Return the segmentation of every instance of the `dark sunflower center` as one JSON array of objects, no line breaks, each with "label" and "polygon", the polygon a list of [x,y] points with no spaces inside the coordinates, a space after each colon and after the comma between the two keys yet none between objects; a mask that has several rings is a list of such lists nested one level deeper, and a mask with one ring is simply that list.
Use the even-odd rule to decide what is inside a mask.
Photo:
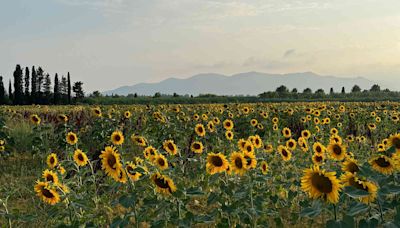
[{"label": "dark sunflower center", "polygon": [[315,159],[317,162],[321,162],[323,158],[321,157],[323,156],[316,156]]},{"label": "dark sunflower center", "polygon": [[114,138],[115,141],[120,141],[121,139],[122,138],[118,135],[115,135]]},{"label": "dark sunflower center", "polygon": [[236,158],[235,161],[235,166],[240,169],[244,167],[243,166],[242,159],[240,158]]},{"label": "dark sunflower center", "polygon": [[262,167],[263,171],[266,171],[267,168],[265,164],[263,164]]},{"label": "dark sunflower center", "polygon": [[55,161],[54,157],[51,157],[50,159],[50,163],[53,164],[55,163]]},{"label": "dark sunflower center", "polygon": [[126,168],[128,173],[132,175],[136,174],[135,173],[134,170],[131,166],[127,166],[127,168]]},{"label": "dark sunflower center", "polygon": [[203,132],[203,128],[201,127],[199,127],[198,130],[199,133],[202,133]]},{"label": "dark sunflower center", "polygon": [[172,143],[168,143],[167,147],[168,147],[169,150],[173,151],[174,149],[174,145],[173,147]]},{"label": "dark sunflower center", "polygon": [[196,143],[196,145],[195,143],[193,147],[195,150],[199,150],[201,148],[200,144]]},{"label": "dark sunflower center", "polygon": [[110,155],[107,160],[108,165],[113,169],[115,169],[115,167],[114,167],[117,161],[114,155]]},{"label": "dark sunflower center", "polygon": [[255,142],[256,145],[259,145],[260,144],[260,140],[258,139],[256,139]]},{"label": "dark sunflower center", "polygon": [[333,188],[331,180],[327,177],[323,175],[316,173],[315,175],[314,173],[311,179],[312,185],[319,191],[323,193],[328,193],[332,192]]},{"label": "dark sunflower center", "polygon": [[54,180],[53,176],[49,174],[49,175],[46,176],[46,180],[52,182],[54,182]]},{"label": "dark sunflower center", "polygon": [[393,146],[397,149],[400,149],[400,138],[396,137],[394,138],[393,138],[392,142]]},{"label": "dark sunflower center", "polygon": [[358,189],[368,191],[368,187],[366,185],[365,187],[360,183],[354,179],[354,177],[350,179],[349,182],[350,185]]},{"label": "dark sunflower center", "polygon": [[42,190],[42,194],[47,198],[53,198],[54,196],[54,194],[50,191],[47,189],[43,188]]},{"label": "dark sunflower center", "polygon": [[251,146],[247,146],[246,149],[249,153],[250,152],[252,151],[252,147]]},{"label": "dark sunflower center", "polygon": [[347,167],[348,171],[352,173],[358,172],[359,171],[359,167],[353,162],[351,162]]},{"label": "dark sunflower center", "polygon": [[288,155],[288,153],[285,149],[283,150],[282,151],[282,155],[285,157],[289,156]]},{"label": "dark sunflower center", "polygon": [[162,188],[166,189],[164,188],[169,188],[169,186],[167,180],[166,182],[164,178],[155,178],[154,183],[155,181],[155,183],[158,187]]},{"label": "dark sunflower center", "polygon": [[294,146],[294,143],[293,142],[289,142],[289,144],[288,144],[290,148]]},{"label": "dark sunflower center", "polygon": [[75,141],[75,136],[74,135],[70,135],[69,138],[70,141]]},{"label": "dark sunflower center", "polygon": [[334,145],[333,148],[333,153],[335,153],[337,155],[341,155],[342,151],[342,148],[338,145]]},{"label": "dark sunflower center", "polygon": [[211,159],[211,163],[215,166],[220,167],[223,165],[223,160],[218,156],[213,156]]},{"label": "dark sunflower center", "polygon": [[83,161],[84,159],[83,155],[81,154],[78,155],[78,160]]},{"label": "dark sunflower center", "polygon": [[379,166],[385,168],[385,167],[389,167],[391,165],[390,162],[388,162],[383,158],[382,157],[377,159],[376,158],[375,163]]},{"label": "dark sunflower center", "polygon": [[160,158],[158,159],[158,163],[160,166],[164,166],[165,164],[165,163],[164,159]]}]

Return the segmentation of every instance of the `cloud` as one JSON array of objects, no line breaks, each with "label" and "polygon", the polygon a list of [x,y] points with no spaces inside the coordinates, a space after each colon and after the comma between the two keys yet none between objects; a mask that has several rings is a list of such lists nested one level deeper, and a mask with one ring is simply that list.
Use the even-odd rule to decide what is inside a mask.
[{"label": "cloud", "polygon": [[286,53],[283,54],[283,58],[287,58],[295,54],[295,49],[290,49],[284,52]]}]

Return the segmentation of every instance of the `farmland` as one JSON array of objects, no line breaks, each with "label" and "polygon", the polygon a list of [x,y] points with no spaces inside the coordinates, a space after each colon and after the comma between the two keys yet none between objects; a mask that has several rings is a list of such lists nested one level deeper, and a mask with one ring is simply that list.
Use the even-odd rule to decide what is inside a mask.
[{"label": "farmland", "polygon": [[130,227],[302,227],[355,227],[400,226],[400,188],[399,173],[400,165],[399,102],[299,102],[295,103],[260,103],[140,105],[2,106],[0,113],[0,224],[7,227],[43,226]]}]

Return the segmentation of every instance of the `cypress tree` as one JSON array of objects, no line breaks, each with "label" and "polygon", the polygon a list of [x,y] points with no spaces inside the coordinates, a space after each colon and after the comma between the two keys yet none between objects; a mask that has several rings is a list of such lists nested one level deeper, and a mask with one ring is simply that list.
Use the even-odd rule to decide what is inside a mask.
[{"label": "cypress tree", "polygon": [[31,75],[32,73],[31,80],[31,103],[36,103],[37,101],[37,74],[35,68],[35,66],[32,66],[32,71]]},{"label": "cypress tree", "polygon": [[10,103],[13,99],[12,87],[11,80],[9,80],[8,96],[8,97],[10,101]]},{"label": "cypress tree", "polygon": [[54,104],[58,104],[60,101],[60,91],[59,84],[58,75],[56,72],[54,80]]},{"label": "cypress tree", "polygon": [[61,81],[60,85],[60,89],[62,96],[62,103],[64,104],[68,103],[68,87],[67,78],[64,76],[63,75]]},{"label": "cypress tree", "polygon": [[67,78],[68,83],[67,81],[68,86],[67,84],[68,88],[67,88],[68,90],[68,95],[67,93],[68,99],[68,104],[71,104],[71,83],[70,78],[70,74],[68,71]]},{"label": "cypress tree", "polygon": [[51,98],[51,82],[50,75],[48,74],[46,74],[44,78],[43,88],[44,92],[44,102],[45,104],[49,104],[52,99]]},{"label": "cypress tree", "polygon": [[25,85],[25,94],[24,92],[25,97],[25,101],[27,104],[30,103],[30,96],[29,92],[30,80],[30,74],[29,69],[27,66],[25,69],[25,75],[24,79]]},{"label": "cypress tree", "polygon": [[0,104],[5,104],[6,102],[6,94],[3,81],[3,77],[1,75],[0,77]]},{"label": "cypress tree", "polygon": [[23,73],[21,68],[19,64],[15,66],[17,67],[16,68],[13,74],[14,78],[14,90],[13,103],[16,104],[23,104],[23,84],[22,75]]}]

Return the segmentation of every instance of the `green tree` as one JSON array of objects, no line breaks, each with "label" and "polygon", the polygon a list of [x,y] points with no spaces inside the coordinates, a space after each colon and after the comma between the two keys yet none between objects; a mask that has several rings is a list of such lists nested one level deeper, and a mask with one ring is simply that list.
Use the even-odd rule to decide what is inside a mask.
[{"label": "green tree", "polygon": [[288,88],[286,86],[282,85],[280,86],[276,89],[276,93],[280,94],[284,94],[289,92]]},{"label": "green tree", "polygon": [[13,104],[22,104],[24,103],[23,94],[23,74],[22,69],[18,63],[16,66],[16,68],[13,74],[14,78],[14,89]]},{"label": "green tree", "polygon": [[71,83],[70,78],[70,74],[68,71],[67,78],[67,98],[68,104],[71,104]]},{"label": "green tree", "polygon": [[75,94],[75,100],[78,101],[82,100],[84,97],[83,82],[79,81],[77,82],[75,82],[72,88],[72,90]]},{"label": "green tree", "polygon": [[370,92],[380,92],[381,90],[380,86],[377,84],[375,84],[371,87]]},{"label": "green tree", "polygon": [[12,86],[11,80],[9,80],[8,96],[8,97],[10,101],[13,101],[13,97]]},{"label": "green tree", "polygon": [[0,78],[0,104],[6,104],[6,94],[3,81],[3,77],[1,75]]},{"label": "green tree", "polygon": [[312,92],[313,91],[309,88],[307,88],[303,90],[303,94],[311,94]]},{"label": "green tree", "polygon": [[24,80],[25,86],[24,84],[25,89],[24,93],[25,99],[25,103],[30,103],[30,95],[29,91],[30,83],[30,75],[29,68],[27,67],[25,67],[25,71]]},{"label": "green tree", "polygon": [[341,93],[343,94],[347,93],[345,91],[345,87],[342,87]]},{"label": "green tree", "polygon": [[351,93],[360,93],[361,92],[361,88],[357,85],[354,85],[352,88]]},{"label": "green tree", "polygon": [[54,83],[53,100],[54,104],[59,104],[60,102],[60,97],[61,97],[59,85],[58,75],[57,73],[55,74]]},{"label": "green tree", "polygon": [[35,67],[36,66],[32,66],[31,79],[31,89],[30,98],[31,96],[30,102],[35,103],[37,102],[37,73]]}]

